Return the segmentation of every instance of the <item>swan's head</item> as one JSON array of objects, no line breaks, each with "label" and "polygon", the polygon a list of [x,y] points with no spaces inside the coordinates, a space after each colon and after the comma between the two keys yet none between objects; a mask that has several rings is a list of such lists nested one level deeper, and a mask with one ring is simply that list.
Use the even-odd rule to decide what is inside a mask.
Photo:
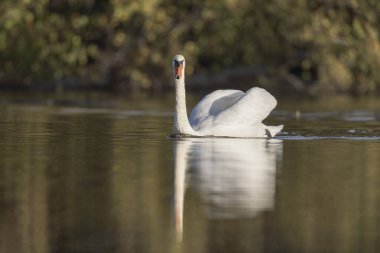
[{"label": "swan's head", "polygon": [[174,76],[176,80],[179,80],[184,78],[185,60],[184,56],[180,55],[175,55],[173,59],[173,62]]}]

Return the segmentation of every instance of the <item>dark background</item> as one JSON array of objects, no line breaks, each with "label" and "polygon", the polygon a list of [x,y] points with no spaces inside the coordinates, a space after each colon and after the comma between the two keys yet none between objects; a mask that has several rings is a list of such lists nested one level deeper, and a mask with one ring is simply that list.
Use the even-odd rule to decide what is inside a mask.
[{"label": "dark background", "polygon": [[273,0],[266,1],[252,0],[186,0],[182,1],[160,0],[129,1],[125,0],[17,0],[2,0],[0,6],[0,89],[10,89],[21,88],[50,90],[75,89],[101,89],[122,92],[148,91],[158,93],[172,88],[171,59],[177,53],[183,54],[188,62],[186,67],[188,89],[248,88],[257,83],[271,91],[284,94],[309,94],[317,96],[340,93],[359,95],[380,94],[380,46],[379,41],[380,13],[380,2],[376,0]]}]

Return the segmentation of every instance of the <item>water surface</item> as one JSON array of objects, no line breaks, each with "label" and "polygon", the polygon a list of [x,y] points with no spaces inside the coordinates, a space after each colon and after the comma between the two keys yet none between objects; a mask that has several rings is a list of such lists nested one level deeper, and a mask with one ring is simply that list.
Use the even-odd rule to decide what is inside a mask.
[{"label": "water surface", "polygon": [[166,99],[94,100],[90,96],[85,103],[65,100],[31,100],[25,103],[20,100],[1,100],[0,111],[0,252],[176,252],[376,252],[380,245],[380,141],[379,104],[363,101],[339,100],[327,103],[315,102],[283,102],[267,121],[268,124],[286,124],[283,133],[275,139],[189,138],[177,139],[169,138],[172,125],[172,102]]}]

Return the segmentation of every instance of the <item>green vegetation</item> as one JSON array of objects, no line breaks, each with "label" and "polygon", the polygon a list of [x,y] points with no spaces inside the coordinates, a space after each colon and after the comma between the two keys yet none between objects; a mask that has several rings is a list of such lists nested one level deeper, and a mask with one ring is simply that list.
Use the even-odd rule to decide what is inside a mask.
[{"label": "green vegetation", "polygon": [[[380,2],[376,0],[282,0],[261,1],[257,0],[186,0],[182,1],[166,0],[142,0],[138,1],[122,0],[33,0],[3,0],[0,4],[1,15],[0,20],[0,86],[23,86],[42,87],[75,84],[81,87],[91,85],[118,90],[159,90],[171,86],[171,59],[174,54],[181,53],[187,57],[187,74],[193,76],[194,87],[208,88],[212,85],[223,85],[223,80],[228,81],[231,88],[231,76],[237,76],[247,84],[256,81],[269,88],[315,94],[338,93],[365,94],[375,94],[380,92]],[[221,76],[219,82],[213,82],[215,76]]]}]

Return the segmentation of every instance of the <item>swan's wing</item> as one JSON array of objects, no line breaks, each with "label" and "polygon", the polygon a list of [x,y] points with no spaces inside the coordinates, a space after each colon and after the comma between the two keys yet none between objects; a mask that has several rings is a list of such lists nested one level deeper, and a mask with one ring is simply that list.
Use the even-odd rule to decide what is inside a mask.
[{"label": "swan's wing", "polygon": [[245,125],[253,125],[262,122],[270,113],[274,109],[277,104],[276,99],[269,93],[264,89],[255,87],[247,91],[238,101],[215,116],[215,121],[213,122],[217,124],[230,125],[238,125],[240,124]]},{"label": "swan's wing", "polygon": [[190,115],[189,119],[190,123],[193,127],[197,125],[200,121],[210,115],[216,115],[218,114],[238,101],[245,93],[241,91],[237,90],[218,90],[211,93],[206,96],[195,106]]}]

